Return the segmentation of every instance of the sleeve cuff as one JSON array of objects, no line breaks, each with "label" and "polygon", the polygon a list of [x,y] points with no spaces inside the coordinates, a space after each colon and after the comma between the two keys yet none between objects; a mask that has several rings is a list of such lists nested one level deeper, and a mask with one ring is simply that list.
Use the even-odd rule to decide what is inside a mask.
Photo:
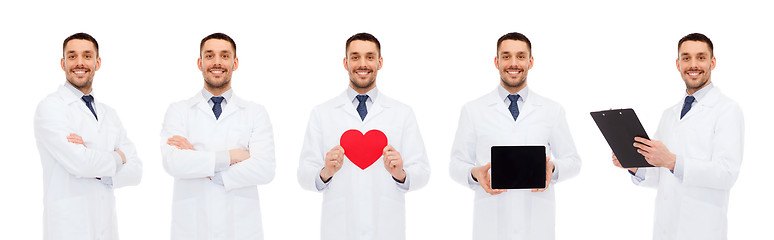
[{"label": "sleeve cuff", "polygon": [[410,182],[410,178],[408,172],[406,172],[406,177],[403,183],[401,183],[396,179],[393,177],[392,177],[396,184],[399,190],[403,191],[401,192],[406,192],[409,190]]},{"label": "sleeve cuff", "polygon": [[672,172],[676,178],[677,177],[681,182],[683,180],[684,172],[684,161],[680,156],[676,156],[676,160],[674,169]]},{"label": "sleeve cuff", "polygon": [[220,152],[216,152],[216,157],[215,168],[214,170],[216,173],[221,171],[225,171],[230,165],[230,155],[228,151],[218,151]]},{"label": "sleeve cuff", "polygon": [[319,171],[315,177],[315,185],[317,190],[320,191],[321,191],[327,188],[329,182],[330,183],[333,179],[333,177],[330,178],[328,182],[323,182],[323,181],[320,176]]},{"label": "sleeve cuff", "polygon": [[639,170],[635,173],[637,174],[633,174],[632,173],[631,171],[627,170],[632,176],[633,182],[634,180],[636,184],[637,183],[641,182],[645,180],[645,169],[637,169]]},{"label": "sleeve cuff", "polygon": [[112,189],[113,188],[113,184],[112,177],[102,177],[98,180],[102,183],[108,186]]},{"label": "sleeve cuff", "polygon": [[213,176],[210,178],[212,182],[221,186],[224,186],[222,175],[219,171],[217,172],[215,172],[214,176]]}]

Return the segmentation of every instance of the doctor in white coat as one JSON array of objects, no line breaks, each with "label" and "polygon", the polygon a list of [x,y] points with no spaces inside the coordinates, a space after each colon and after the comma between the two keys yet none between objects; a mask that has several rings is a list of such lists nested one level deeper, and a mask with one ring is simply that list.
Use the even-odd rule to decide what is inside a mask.
[{"label": "doctor in white coat", "polygon": [[120,187],[140,184],[142,172],[142,164],[115,111],[103,103],[97,101],[92,90],[93,78],[101,63],[97,41],[91,36],[85,33],[76,33],[64,40],[61,66],[66,75],[66,83],[39,103],[35,115],[34,122],[35,136],[43,168],[44,200],[43,234],[45,239],[118,239],[117,222],[113,190]]},{"label": "doctor in white coat", "polygon": [[[426,153],[414,114],[409,107],[386,96],[377,89],[375,83],[377,72],[382,66],[379,41],[371,34],[359,33],[347,39],[344,66],[350,76],[350,87],[340,95],[314,108],[311,114],[302,149],[298,171],[299,184],[305,189],[323,193],[321,235],[323,240],[359,239],[397,240],[405,239],[405,193],[422,187],[428,183],[430,171]],[[355,129],[365,133],[373,128],[382,131],[388,140],[388,144],[381,152],[382,156],[367,168],[362,169],[353,164],[345,155],[344,149],[339,144],[340,136],[349,129]]]},{"label": "doctor in white coat", "polygon": [[220,239],[240,240],[249,239],[263,239],[262,223],[257,185],[269,183],[273,179],[275,168],[273,134],[268,115],[263,106],[245,100],[234,95],[230,85],[231,75],[238,67],[235,42],[228,35],[215,33],[204,38],[200,45],[200,57],[197,63],[204,79],[204,89],[189,99],[171,104],[166,113],[161,134],[161,149],[164,168],[175,180],[172,213],[171,239],[191,240]]},{"label": "doctor in white coat", "polygon": [[[692,33],[682,38],[678,44],[678,56],[676,63],[686,87],[684,96],[679,103],[665,110],[663,114],[657,131],[652,140],[641,138],[634,139],[633,143],[648,162],[657,167],[651,168],[629,168],[634,183],[641,186],[654,187],[658,189],[655,210],[653,240],[678,240],[697,239],[708,240],[727,239],[727,211],[730,190],[737,178],[743,155],[744,123],[742,112],[738,104],[723,94],[711,81],[711,72],[716,64],[712,42],[704,34]],[[612,160],[616,166],[621,167],[614,155]]]},{"label": "doctor in white coat", "polygon": [[[456,135],[451,152],[450,175],[457,182],[472,189],[475,193],[473,223],[473,239],[524,239],[539,240],[555,238],[555,196],[553,184],[576,176],[580,169],[581,163],[567,124],[564,110],[559,104],[537,94],[527,87],[527,74],[534,62],[531,52],[531,44],[528,38],[520,33],[513,32],[504,35],[498,40],[497,55],[494,60],[495,66],[499,70],[501,79],[500,84],[494,91],[468,103],[463,106]],[[491,189],[490,176],[491,147],[499,145],[511,146],[528,145],[546,146],[547,173],[546,171],[546,189],[515,189],[509,190]]]}]

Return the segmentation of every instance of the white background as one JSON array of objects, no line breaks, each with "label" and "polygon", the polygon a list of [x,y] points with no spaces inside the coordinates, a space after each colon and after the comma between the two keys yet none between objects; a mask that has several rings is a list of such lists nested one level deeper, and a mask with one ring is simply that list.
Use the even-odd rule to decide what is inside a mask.
[{"label": "white background", "polygon": [[612,166],[609,148],[589,115],[589,111],[634,107],[649,134],[655,132],[662,110],[681,101],[685,87],[675,66],[677,40],[691,32],[703,32],[714,41],[717,65],[712,78],[716,86],[742,106],[746,123],[745,155],[738,181],[732,190],[728,214],[730,239],[768,238],[774,213],[771,179],[772,157],[765,149],[771,144],[770,107],[772,50],[771,9],[762,4],[747,4],[739,1],[676,3],[614,1],[606,2],[489,2],[456,4],[449,1],[429,2],[410,1],[400,3],[391,1],[334,3],[327,1],[264,3],[130,1],[126,2],[11,2],[3,5],[0,36],[3,95],[0,146],[3,178],[0,182],[0,239],[41,239],[42,203],[41,166],[33,135],[32,119],[38,102],[66,81],[60,65],[62,41],[69,35],[83,30],[99,40],[102,65],[94,80],[95,97],[117,110],[145,166],[141,185],[116,190],[119,231],[122,239],[168,239],[173,179],[163,171],[158,143],[163,114],[170,103],[191,97],[202,88],[202,77],[196,66],[199,41],[211,32],[225,32],[236,40],[240,67],[232,77],[234,93],[266,106],[272,119],[276,146],[277,175],[273,182],[259,187],[266,239],[319,239],[321,194],[302,190],[295,179],[299,154],[310,109],[344,91],[349,81],[342,65],[345,39],[358,32],[371,32],[381,41],[384,64],[377,81],[381,92],[414,107],[433,170],[427,187],[407,194],[407,234],[409,239],[467,239],[471,236],[473,192],[451,180],[448,173],[449,154],[462,104],[494,90],[500,80],[493,63],[497,38],[512,30],[526,34],[532,41],[535,66],[529,73],[529,88],[564,105],[583,166],[578,177],[557,185],[557,239],[651,239],[655,190],[633,186],[626,172]]}]

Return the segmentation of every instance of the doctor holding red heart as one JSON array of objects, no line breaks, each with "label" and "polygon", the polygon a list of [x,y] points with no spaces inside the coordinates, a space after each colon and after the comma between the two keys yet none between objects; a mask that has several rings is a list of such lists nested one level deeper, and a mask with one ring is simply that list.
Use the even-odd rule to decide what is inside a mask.
[{"label": "doctor holding red heart", "polygon": [[414,114],[410,107],[386,96],[378,91],[375,83],[377,72],[383,65],[379,42],[372,34],[358,32],[347,40],[343,64],[349,75],[350,81],[349,86],[344,92],[330,100],[315,107],[312,111],[305,136],[298,169],[298,181],[304,189],[323,193],[321,228],[321,239],[377,239],[405,239],[405,193],[422,187],[428,183],[430,171],[427,156]]}]

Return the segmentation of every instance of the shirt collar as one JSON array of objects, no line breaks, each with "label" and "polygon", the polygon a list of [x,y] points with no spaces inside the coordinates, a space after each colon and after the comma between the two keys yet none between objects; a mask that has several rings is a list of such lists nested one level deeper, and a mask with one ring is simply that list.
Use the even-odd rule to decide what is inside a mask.
[{"label": "shirt collar", "polygon": [[[375,87],[363,95],[368,95],[369,97],[368,99],[372,102],[374,102],[376,98],[377,98],[379,94],[378,87]],[[348,99],[352,100],[353,101],[357,101],[356,98],[357,95],[362,95],[360,94],[350,87],[348,87],[346,92],[347,94]]]},{"label": "shirt collar", "polygon": [[696,102],[701,102],[701,101],[714,86],[713,83],[710,82],[708,85],[695,92],[691,95],[687,94],[687,92],[685,93],[685,97],[689,96],[693,96],[694,97]]},{"label": "shirt collar", "polygon": [[[230,101],[230,99],[233,94],[233,93],[232,89],[230,89],[228,90],[219,96],[225,97],[224,98],[224,100],[226,104]],[[209,102],[212,97],[214,97],[214,94],[210,93],[207,89],[203,88],[202,91],[202,95],[205,100]]]},{"label": "shirt collar", "polygon": [[[510,93],[501,85],[499,85],[498,90],[498,94],[501,100],[505,102],[507,99],[509,102],[508,96]],[[520,95],[519,101],[525,102],[528,97],[529,93],[528,86],[525,86],[523,89],[516,93],[516,94]]]},{"label": "shirt collar", "polygon": [[84,93],[73,86],[73,85],[68,82],[65,82],[65,87],[72,91],[76,96],[79,96],[79,98],[86,95],[92,95],[93,97],[93,88],[92,91],[88,93],[90,94],[82,94]]}]

